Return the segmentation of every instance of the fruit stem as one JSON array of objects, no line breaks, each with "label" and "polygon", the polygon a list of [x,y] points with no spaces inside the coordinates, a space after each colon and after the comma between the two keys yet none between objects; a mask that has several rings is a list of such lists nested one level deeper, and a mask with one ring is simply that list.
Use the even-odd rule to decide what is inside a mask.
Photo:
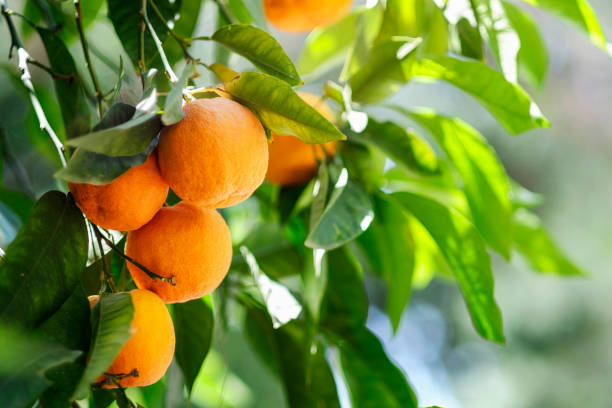
[{"label": "fruit stem", "polygon": [[176,284],[174,280],[174,276],[167,277],[159,275],[151,271],[127,255],[120,249],[109,239],[105,236],[104,236],[96,225],[92,224],[96,235],[103,239],[112,250],[113,250],[127,261],[128,261],[140,269],[151,278],[154,280],[158,279],[171,285],[176,287]]},{"label": "fruit stem", "polygon": [[[109,286],[113,294],[117,292],[113,276],[110,272],[110,265],[108,265],[106,261],[102,243],[101,237],[94,228],[94,224],[87,220],[88,225],[93,232],[96,237],[101,260],[103,268],[103,278],[101,275],[101,281],[105,281]],[[95,247],[94,252],[95,254]]]}]

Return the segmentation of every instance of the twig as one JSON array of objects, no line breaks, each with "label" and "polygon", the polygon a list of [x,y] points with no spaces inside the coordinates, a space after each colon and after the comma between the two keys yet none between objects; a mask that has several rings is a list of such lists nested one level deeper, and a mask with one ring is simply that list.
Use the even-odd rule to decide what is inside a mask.
[{"label": "twig", "polygon": [[155,4],[153,0],[148,0],[148,1],[157,17],[161,21],[168,32],[177,42],[181,48],[183,52],[184,56],[188,61],[192,61],[197,60],[191,56],[187,49],[187,45],[190,41],[187,40],[178,35],[173,29],[169,27],[163,15],[159,9]]},{"label": "twig", "polygon": [[30,64],[38,67],[44,70],[45,71],[54,78],[64,80],[70,83],[74,80],[74,75],[67,75],[58,73],[54,71],[49,67],[33,59],[29,59],[28,62]]},{"label": "twig", "polygon": [[232,24],[238,23],[234,16],[230,13],[224,0],[215,0],[215,2],[219,8],[220,11],[223,16],[226,20]]},{"label": "twig", "polygon": [[153,39],[156,47],[161,59],[168,78],[172,84],[176,84],[178,82],[178,78],[174,72],[164,52],[162,44],[153,27],[148,17],[147,10],[147,0],[142,0],[142,16]]},{"label": "twig", "polygon": [[82,47],[86,62],[87,67],[92,80],[95,91],[100,117],[102,117],[104,113],[103,102],[104,98],[91,60],[87,41],[82,25],[82,14],[81,9],[80,0],[74,0],[75,16],[76,23]]},{"label": "twig", "polygon": [[[104,279],[107,283],[114,294],[117,290],[114,282],[114,278],[110,272],[110,266],[112,265],[107,265],[101,239],[101,235],[96,232],[94,224],[87,220],[87,222],[96,237],[99,251],[103,268],[103,273]],[[95,247],[94,252],[95,254]]]},{"label": "twig", "polygon": [[32,59],[23,46],[11,17],[11,12],[7,6],[6,0],[0,0],[0,10],[6,21],[8,26],[11,38],[11,43],[9,51],[9,59],[12,55],[13,49],[17,48],[18,63],[18,67],[21,73],[21,80],[29,94],[30,100],[38,120],[41,129],[49,136],[56,148],[60,157],[61,162],[64,167],[66,166],[65,150],[61,142],[51,127],[47,119],[40,103],[36,95],[31,78],[31,74],[28,67],[28,61]]},{"label": "twig", "polygon": [[154,280],[158,279],[164,282],[171,284],[173,286],[177,286],[174,280],[174,276],[167,277],[159,275],[151,271],[127,255],[117,247],[115,245],[108,237],[104,236],[96,225],[92,224],[92,225],[97,236],[101,237],[105,241],[109,247],[122,257],[140,269],[151,278]]}]

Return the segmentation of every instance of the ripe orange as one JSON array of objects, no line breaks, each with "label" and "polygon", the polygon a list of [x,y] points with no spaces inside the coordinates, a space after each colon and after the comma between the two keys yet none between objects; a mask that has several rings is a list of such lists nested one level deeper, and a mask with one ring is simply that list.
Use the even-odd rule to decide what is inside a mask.
[{"label": "ripe orange", "polygon": [[[134,309],[134,313],[131,325],[132,335],[123,346],[111,365],[104,373],[115,375],[114,380],[124,387],[146,386],[157,382],[165,373],[172,360],[175,346],[175,336],[173,323],[166,306],[157,295],[147,290],[135,289],[130,292]],[[103,388],[117,388],[117,385],[103,374],[94,382],[101,384]],[[92,296],[89,301],[95,303],[98,299]]]},{"label": "ripe orange", "polygon": [[67,183],[77,205],[93,223],[103,228],[124,231],[129,231],[139,228],[150,220],[163,204],[167,196],[169,187],[165,180],[161,177],[158,167],[156,155],[154,151],[142,165],[133,167],[109,184],[101,185],[95,185],[83,183]]},{"label": "ripe orange", "polygon": [[[314,145],[306,144],[296,137],[292,136],[284,136],[273,134],[273,141],[269,146],[269,160],[266,180],[274,184],[282,186],[299,185],[306,183],[315,175],[317,166],[317,161],[324,158],[323,148],[326,154],[333,155],[336,150],[336,142],[329,142],[322,145]],[[303,92],[299,92],[300,97],[312,106],[327,119],[334,122],[334,115],[330,108],[319,96],[309,93]]]},{"label": "ripe orange", "polygon": [[175,286],[159,279],[153,279],[131,262],[127,262],[129,270],[137,286],[157,293],[165,303],[183,302],[201,297],[215,289],[223,280],[229,269],[232,256],[232,248],[229,230],[222,216],[215,209],[209,209],[183,201],[172,207],[163,207],[150,222],[141,228],[128,234],[125,250],[127,255],[152,272],[161,276],[174,278]]},{"label": "ripe orange", "polygon": [[263,128],[257,117],[247,108],[234,101],[224,98],[200,99],[184,105],[185,117],[178,123],[162,130],[158,149],[160,169],[163,176],[168,182],[175,193],[184,200],[197,203],[209,208],[221,208],[233,205],[246,199],[257,189],[264,179],[268,160],[267,139]]},{"label": "ripe orange", "polygon": [[265,15],[268,21],[275,26],[280,29],[291,32],[298,32],[309,31],[319,26],[323,26],[331,24],[340,19],[349,12],[352,0],[263,0]]}]

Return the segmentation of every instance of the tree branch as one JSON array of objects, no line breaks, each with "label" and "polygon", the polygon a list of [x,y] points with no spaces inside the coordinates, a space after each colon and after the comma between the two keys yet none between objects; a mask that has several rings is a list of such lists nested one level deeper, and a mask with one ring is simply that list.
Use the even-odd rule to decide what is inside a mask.
[{"label": "tree branch", "polygon": [[90,57],[88,45],[84,32],[82,25],[82,14],[81,9],[80,0],[74,0],[75,16],[76,23],[82,47],[86,62],[87,67],[92,80],[95,91],[100,117],[101,119],[104,113],[103,105],[103,101],[104,97],[99,84],[92,62]]},{"label": "tree branch", "polygon": [[41,130],[48,135],[57,149],[62,165],[66,166],[65,150],[61,142],[51,127],[47,119],[40,103],[36,95],[31,78],[31,74],[28,67],[28,61],[33,60],[23,46],[11,17],[12,12],[8,9],[6,0],[0,0],[0,10],[6,21],[8,26],[11,39],[11,43],[9,53],[9,59],[12,55],[13,49],[17,49],[18,63],[18,68],[21,73],[21,80],[28,92],[30,100],[40,125]]},{"label": "tree branch", "polygon": [[178,81],[178,77],[174,72],[164,52],[162,44],[153,27],[148,17],[147,10],[147,0],[142,0],[142,16],[153,39],[156,47],[161,59],[168,78],[172,84],[176,84]]}]

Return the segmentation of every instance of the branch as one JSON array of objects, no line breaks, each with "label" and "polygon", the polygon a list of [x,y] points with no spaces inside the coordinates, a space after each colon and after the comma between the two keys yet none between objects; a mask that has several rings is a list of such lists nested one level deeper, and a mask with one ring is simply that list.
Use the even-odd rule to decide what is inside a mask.
[{"label": "branch", "polygon": [[214,0],[218,7],[221,13],[226,20],[232,24],[236,24],[238,22],[237,21],[234,16],[230,13],[225,2],[225,0]]},{"label": "branch", "polygon": [[81,9],[80,0],[74,0],[75,16],[76,23],[83,51],[85,57],[86,63],[88,69],[92,80],[96,95],[100,117],[100,118],[104,115],[103,106],[103,101],[104,97],[102,92],[90,57],[88,45],[84,32],[82,25],[82,14]]},{"label": "branch", "polygon": [[28,92],[30,100],[40,125],[41,130],[47,134],[57,149],[62,165],[66,166],[65,150],[61,142],[51,127],[47,119],[40,103],[36,95],[31,78],[31,74],[28,67],[28,61],[33,60],[23,46],[11,17],[11,12],[7,6],[6,0],[0,0],[0,10],[6,21],[8,26],[11,38],[11,43],[9,51],[9,59],[12,55],[13,49],[17,48],[18,63],[18,67],[21,73],[21,80]]},{"label": "branch", "polygon": [[155,4],[153,0],[148,0],[151,7],[158,18],[161,21],[168,32],[177,42],[181,48],[183,52],[185,59],[192,61],[196,60],[190,55],[187,49],[187,44],[189,44],[189,40],[183,38],[177,34],[173,29],[169,27],[163,15],[159,9]]},{"label": "branch", "polygon": [[164,52],[162,44],[153,27],[148,17],[147,10],[147,0],[142,0],[142,16],[153,39],[156,47],[164,66],[168,78],[172,84],[176,84],[178,82],[178,78],[174,72]]}]

